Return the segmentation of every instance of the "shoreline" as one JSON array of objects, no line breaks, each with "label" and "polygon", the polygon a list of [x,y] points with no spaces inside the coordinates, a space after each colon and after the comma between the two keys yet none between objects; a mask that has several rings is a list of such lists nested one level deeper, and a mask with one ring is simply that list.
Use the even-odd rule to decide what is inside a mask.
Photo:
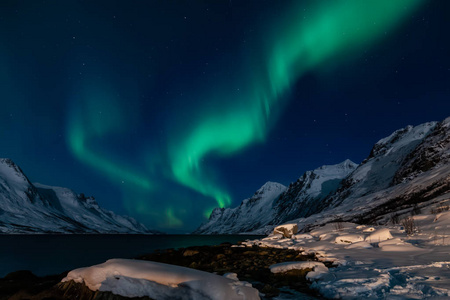
[{"label": "shoreline", "polygon": [[[159,262],[191,268],[221,275],[228,273],[236,273],[239,279],[248,282],[265,295],[262,299],[272,299],[285,289],[304,294],[321,300],[320,295],[310,288],[305,276],[307,272],[303,270],[290,271],[282,274],[274,274],[270,272],[269,265],[290,261],[318,261],[314,255],[302,255],[301,251],[263,247],[246,247],[239,244],[223,243],[218,245],[208,246],[195,246],[183,248],[158,250],[152,253],[139,256],[134,259]],[[89,290],[81,288],[82,284],[59,284],[68,272],[42,277],[35,276],[29,271],[15,271],[0,279],[0,299],[19,299],[23,298],[36,299],[43,299],[51,297],[55,299],[68,299],[68,293],[79,293],[78,298],[82,296],[88,298]],[[92,295],[103,292],[91,292]],[[111,293],[107,298],[112,299]],[[122,297],[114,299],[128,299]]]}]

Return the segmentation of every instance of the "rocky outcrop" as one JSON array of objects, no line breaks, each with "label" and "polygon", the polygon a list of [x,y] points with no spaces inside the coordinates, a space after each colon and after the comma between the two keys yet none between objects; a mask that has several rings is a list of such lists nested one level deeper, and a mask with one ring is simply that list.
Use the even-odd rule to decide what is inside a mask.
[{"label": "rocky outcrop", "polygon": [[290,238],[298,232],[298,225],[296,224],[283,224],[285,225],[281,225],[274,228],[273,234],[280,234],[285,238]]},{"label": "rocky outcrop", "polygon": [[437,167],[450,164],[450,118],[447,119],[437,124],[432,132],[410,153],[406,157],[397,171],[392,182],[393,185],[398,184],[416,177],[422,173]]}]

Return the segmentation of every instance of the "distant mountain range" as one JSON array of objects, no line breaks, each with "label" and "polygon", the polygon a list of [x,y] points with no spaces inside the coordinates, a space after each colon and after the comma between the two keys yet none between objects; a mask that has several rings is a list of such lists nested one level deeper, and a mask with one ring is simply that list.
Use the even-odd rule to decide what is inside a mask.
[{"label": "distant mountain range", "polygon": [[413,214],[428,206],[450,198],[450,117],[441,122],[428,122],[415,127],[408,126],[393,133],[377,142],[367,158],[359,166],[348,160],[336,165],[326,166],[307,172],[295,182],[286,187],[277,183],[268,182],[250,198],[245,200],[237,208],[216,208],[211,215],[209,221],[199,227],[194,233],[212,234],[266,233],[272,230],[274,226],[289,222],[298,223],[300,230],[306,230],[312,226],[338,221],[350,221],[358,223],[386,223],[401,215]]},{"label": "distant mountain range", "polygon": [[54,187],[31,183],[19,167],[11,159],[0,159],[0,233],[7,234],[42,233],[145,233],[158,233],[148,230],[144,225],[129,217],[117,215],[100,207],[93,197],[86,197],[82,194],[78,195],[68,188]]}]

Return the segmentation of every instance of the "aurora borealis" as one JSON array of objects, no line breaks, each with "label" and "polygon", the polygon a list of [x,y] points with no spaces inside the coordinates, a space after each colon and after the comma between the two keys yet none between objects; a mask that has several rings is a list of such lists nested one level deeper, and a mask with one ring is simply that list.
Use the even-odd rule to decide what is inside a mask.
[{"label": "aurora borealis", "polygon": [[0,16],[2,43],[0,49],[2,110],[0,123],[2,145],[1,156],[13,158],[34,181],[68,187],[95,197],[102,206],[134,217],[145,224],[156,229],[190,231],[204,221],[214,207],[234,206],[270,179],[287,185],[307,170],[348,159],[359,163],[377,140],[406,125],[446,118],[449,112],[450,44],[439,29],[450,25],[444,13],[450,6],[444,1],[427,2],[422,0],[320,1],[233,1],[157,1],[128,3],[124,1],[67,1],[63,4],[56,1],[6,1],[1,4]]}]

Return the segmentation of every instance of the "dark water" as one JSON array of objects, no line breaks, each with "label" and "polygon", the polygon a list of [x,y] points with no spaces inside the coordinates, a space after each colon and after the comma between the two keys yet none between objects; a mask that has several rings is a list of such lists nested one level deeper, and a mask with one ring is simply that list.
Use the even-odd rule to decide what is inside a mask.
[{"label": "dark water", "polygon": [[0,277],[4,277],[8,273],[19,270],[29,270],[40,276],[60,273],[77,268],[101,263],[111,258],[132,258],[142,254],[151,253],[158,249],[178,248],[191,246],[216,245],[225,242],[235,243],[242,240],[261,238],[261,236],[227,235],[204,236],[194,235],[164,235],[160,236],[148,235],[0,235]]}]

